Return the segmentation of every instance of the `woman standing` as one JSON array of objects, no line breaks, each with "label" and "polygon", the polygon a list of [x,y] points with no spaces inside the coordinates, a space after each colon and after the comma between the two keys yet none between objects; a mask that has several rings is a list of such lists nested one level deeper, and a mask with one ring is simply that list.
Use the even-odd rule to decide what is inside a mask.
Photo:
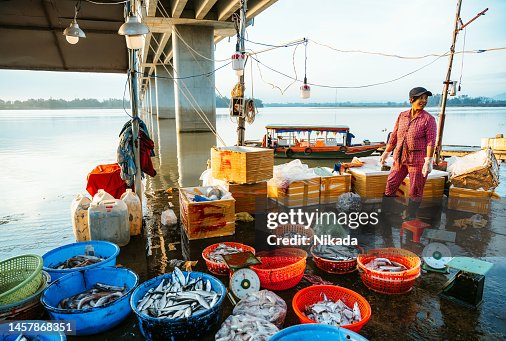
[{"label": "woman standing", "polygon": [[409,202],[407,211],[408,213],[408,219],[415,219],[417,211],[421,203],[422,199],[424,186],[428,175],[432,170],[433,164],[433,158],[436,136],[436,123],[434,117],[424,110],[428,100],[428,96],[432,96],[431,92],[422,87],[417,87],[410,90],[409,95],[411,105],[411,109],[400,113],[397,120],[385,150],[380,158],[380,163],[384,164],[393,149],[394,163],[388,178],[384,194],[385,197],[395,197],[398,189],[405,177],[409,174],[410,181]]}]

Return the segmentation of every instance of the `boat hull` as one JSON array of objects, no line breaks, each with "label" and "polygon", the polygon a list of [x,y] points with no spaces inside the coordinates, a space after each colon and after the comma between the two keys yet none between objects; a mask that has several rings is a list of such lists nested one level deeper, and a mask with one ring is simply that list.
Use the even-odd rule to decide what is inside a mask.
[{"label": "boat hull", "polygon": [[345,150],[319,150],[313,147],[310,151],[303,148],[301,149],[296,147],[288,148],[276,148],[274,151],[274,157],[279,158],[302,159],[351,159],[354,157],[364,157],[369,156],[375,152],[376,150],[385,145],[378,145],[376,146],[363,146],[348,148]]}]

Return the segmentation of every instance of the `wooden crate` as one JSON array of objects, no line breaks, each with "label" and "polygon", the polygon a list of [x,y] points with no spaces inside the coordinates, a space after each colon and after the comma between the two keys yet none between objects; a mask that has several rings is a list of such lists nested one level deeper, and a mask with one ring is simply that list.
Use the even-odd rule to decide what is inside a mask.
[{"label": "wooden crate", "polygon": [[235,200],[235,212],[247,212],[253,214],[259,212],[265,212],[267,205],[267,181],[263,181],[253,184],[229,184],[229,190],[232,194]]},{"label": "wooden crate", "polygon": [[320,203],[323,204],[336,203],[339,196],[344,193],[350,192],[351,188],[351,174],[344,174],[342,175],[337,175],[333,176],[321,177]]},{"label": "wooden crate", "polygon": [[347,170],[351,175],[352,191],[360,195],[363,202],[370,203],[381,202],[384,193],[389,172],[387,171],[370,171],[359,168],[351,168]]},{"label": "wooden crate", "polygon": [[[201,239],[222,236],[234,235],[235,231],[235,199],[220,200],[203,202],[194,202],[191,200],[195,194],[206,193],[207,187],[190,187],[188,188],[180,188],[179,192],[180,206],[180,218],[189,240]],[[223,188],[219,188],[222,193],[226,192]]]},{"label": "wooden crate", "polygon": [[454,187],[450,187],[448,202],[448,209],[461,211],[482,214],[488,214],[490,210],[490,202],[493,195],[493,191],[484,191],[462,188]]},{"label": "wooden crate", "polygon": [[[442,198],[444,194],[444,186],[446,181],[446,177],[435,177],[431,178],[429,177],[426,181],[424,188],[422,200],[420,207],[428,207],[436,205],[441,204]],[[406,177],[401,184],[397,192],[398,198],[401,203],[407,205],[409,201],[409,197],[410,181],[409,177]]]},{"label": "wooden crate", "polygon": [[239,184],[254,183],[271,179],[273,175],[274,158],[272,149],[237,146],[230,147],[211,148],[211,161],[212,175],[215,179],[224,180]]},{"label": "wooden crate", "polygon": [[295,181],[293,182],[286,188],[277,187],[272,180],[268,182],[268,197],[271,198],[280,204],[286,207],[301,207],[305,206],[318,205],[320,200],[320,177],[311,179]]}]

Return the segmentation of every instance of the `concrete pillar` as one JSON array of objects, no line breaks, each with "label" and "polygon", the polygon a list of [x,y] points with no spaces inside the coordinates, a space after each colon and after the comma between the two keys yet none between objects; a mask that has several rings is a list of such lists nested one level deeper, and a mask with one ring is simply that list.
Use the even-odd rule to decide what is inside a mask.
[{"label": "concrete pillar", "polygon": [[194,186],[200,183],[199,179],[202,173],[207,167],[207,162],[210,157],[210,149],[216,145],[216,136],[211,133],[177,133],[177,157],[178,163],[179,183],[180,187],[185,187]]},{"label": "concrete pillar", "polygon": [[[175,98],[174,87],[173,72],[173,68],[169,65],[160,65],[156,66],[155,73],[156,77],[155,88],[155,93],[154,102],[157,109],[156,114],[159,119],[175,119]],[[167,78],[160,78],[165,77]]]},{"label": "concrete pillar", "polygon": [[[211,131],[199,116],[191,104],[198,108],[194,102],[196,101],[213,127],[216,127],[215,79],[214,72],[208,76],[204,76],[185,79],[175,81],[175,92],[176,124],[178,132],[188,132]],[[214,69],[214,42],[213,38],[214,30],[212,27],[207,27],[183,25],[176,25],[173,34],[173,53],[174,66],[176,70],[175,77],[183,77],[212,72]],[[186,44],[190,46],[200,54],[207,58],[204,58],[191,51]]]}]

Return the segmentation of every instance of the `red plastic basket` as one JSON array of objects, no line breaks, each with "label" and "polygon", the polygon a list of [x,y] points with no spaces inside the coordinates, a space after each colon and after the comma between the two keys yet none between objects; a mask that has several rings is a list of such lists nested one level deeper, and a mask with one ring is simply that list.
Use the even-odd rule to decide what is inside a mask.
[{"label": "red plastic basket", "polygon": [[225,262],[215,262],[208,258],[209,253],[213,251],[221,244],[225,244],[225,245],[237,248],[242,248],[243,252],[251,251],[255,255],[255,250],[254,248],[244,244],[233,242],[224,242],[220,243],[213,244],[207,247],[203,250],[202,255],[206,263],[208,270],[212,273],[216,275],[229,275],[229,269]]},{"label": "red plastic basket", "polygon": [[357,269],[357,258],[350,260],[342,261],[334,260],[330,260],[316,256],[313,251],[314,245],[310,250],[312,257],[313,255],[313,260],[317,266],[319,268],[329,273],[338,274],[345,274],[353,272]]},{"label": "red plastic basket", "polygon": [[361,321],[347,325],[342,325],[341,327],[357,332],[370,320],[371,314],[371,306],[365,298],[359,294],[349,289],[343,287],[328,285],[315,285],[302,289],[296,293],[292,301],[292,306],[301,323],[303,324],[316,322],[307,317],[304,312],[307,306],[308,306],[323,300],[323,294],[325,294],[328,299],[335,301],[340,300],[344,302],[348,307],[353,308],[355,302],[357,302],[361,313],[362,319]]},{"label": "red plastic basket", "polygon": [[291,288],[298,284],[304,275],[306,264],[307,253],[303,250],[295,248],[285,248],[267,252],[261,252],[257,254],[257,258],[261,260],[262,264],[251,266],[251,267],[257,274],[259,276],[261,287],[271,290],[286,290]]},{"label": "red plastic basket", "polygon": [[[417,255],[409,251],[396,248],[386,248],[382,249],[371,250],[366,254],[362,254],[358,256],[357,263],[363,283],[370,289],[377,292],[385,294],[400,294],[409,292],[412,288],[416,280],[420,275],[421,271],[420,267],[421,261]],[[388,259],[401,264],[405,266],[408,270],[397,272],[385,272],[368,269],[364,266],[374,259],[379,257]]]}]

